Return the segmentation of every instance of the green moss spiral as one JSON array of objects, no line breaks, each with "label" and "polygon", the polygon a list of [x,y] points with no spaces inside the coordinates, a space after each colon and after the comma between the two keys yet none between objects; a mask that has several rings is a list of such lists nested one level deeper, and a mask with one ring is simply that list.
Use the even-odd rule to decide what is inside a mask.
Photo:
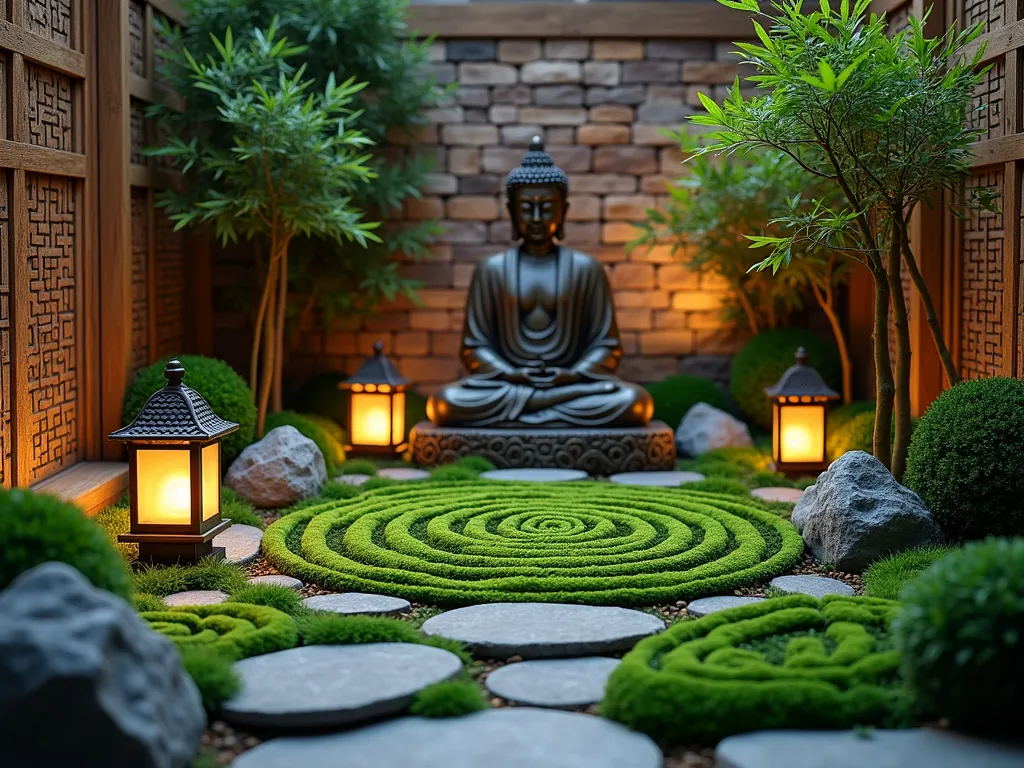
[{"label": "green moss spiral", "polygon": [[229,602],[220,604],[197,606],[183,606],[162,611],[145,612],[140,614],[153,630],[165,636],[183,649],[203,647],[235,660],[294,647],[298,641],[298,631],[292,618],[280,611],[266,606]]}]

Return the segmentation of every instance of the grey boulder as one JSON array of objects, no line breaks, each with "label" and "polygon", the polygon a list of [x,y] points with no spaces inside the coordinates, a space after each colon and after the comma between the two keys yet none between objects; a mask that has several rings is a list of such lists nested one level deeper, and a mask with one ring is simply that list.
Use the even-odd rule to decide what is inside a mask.
[{"label": "grey boulder", "polygon": [[125,601],[90,584],[84,576],[67,564],[54,562],[41,565],[19,576],[0,596],[0,766],[79,766],[83,768],[184,768],[195,756],[206,719],[199,692],[183,668],[177,649],[169,640],[151,630]]},{"label": "grey boulder", "polygon": [[831,563],[841,572],[858,572],[883,556],[918,547],[940,544],[944,540],[941,530],[917,494],[897,482],[881,462],[864,451],[851,451],[838,458],[804,493],[794,509],[791,520],[801,533],[808,548],[819,561]]},{"label": "grey boulder", "polygon": [[754,445],[746,424],[726,412],[702,402],[694,405],[685,414],[676,432],[676,444],[678,452],[691,456],[698,456],[716,449],[726,447],[748,447]]},{"label": "grey boulder", "polygon": [[229,468],[224,483],[240,496],[259,508],[280,508],[317,495],[327,480],[326,464],[322,453],[313,441],[305,437],[294,427],[286,425],[271,430],[259,441],[247,447]]}]

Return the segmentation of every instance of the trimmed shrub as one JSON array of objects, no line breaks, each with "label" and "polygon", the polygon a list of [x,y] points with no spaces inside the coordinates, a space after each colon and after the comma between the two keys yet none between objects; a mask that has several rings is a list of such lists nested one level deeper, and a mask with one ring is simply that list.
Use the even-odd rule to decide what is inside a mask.
[{"label": "trimmed shrub", "polygon": [[793,481],[779,473],[763,470],[754,473],[746,477],[744,481],[746,486],[751,489],[769,487],[794,487]]},{"label": "trimmed shrub", "polygon": [[272,584],[251,584],[231,594],[231,602],[257,605],[270,607],[292,616],[298,614],[303,608],[301,595],[295,590],[288,587]]},{"label": "trimmed shrub", "polygon": [[196,590],[220,590],[230,594],[248,585],[244,572],[237,566],[211,558],[207,558],[194,565],[147,565],[134,574],[135,591],[164,597],[178,592]]},{"label": "trimmed shrub", "polygon": [[858,725],[899,726],[907,722],[907,699],[899,680],[900,658],[892,643],[889,626],[900,604],[871,598],[829,596],[820,601],[804,595],[793,595],[711,614],[701,619],[676,623],[659,635],[641,640],[609,677],[601,713],[664,743],[708,742],[746,731],[783,728],[848,728]]},{"label": "trimmed shrub", "polygon": [[[226,436],[222,442],[223,464],[225,468],[255,439],[256,409],[252,394],[247,383],[226,362],[201,356],[184,355],[177,357],[186,369],[184,384],[199,392],[219,417],[240,424],[238,431]],[[125,394],[123,420],[126,425],[134,420],[150,396],[165,385],[164,369],[169,358],[165,358],[146,368],[140,370]]]},{"label": "trimmed shrub", "polygon": [[377,489],[391,487],[402,484],[404,482],[411,482],[415,483],[417,481],[399,481],[383,476],[373,476],[359,487],[360,493]]},{"label": "trimmed shrub", "polygon": [[264,434],[276,428],[283,426],[291,426],[298,430],[302,435],[315,443],[323,455],[326,464],[328,476],[334,475],[337,470],[337,466],[345,460],[344,441],[339,442],[331,432],[323,427],[322,422],[308,416],[290,411],[281,411],[267,414]]},{"label": "trimmed shrub", "polygon": [[842,379],[840,358],[834,344],[824,340],[809,330],[798,328],[782,328],[762,332],[754,336],[733,359],[731,375],[731,391],[742,412],[756,425],[765,430],[771,430],[771,404],[763,389],[776,383],[781,376],[795,361],[795,353],[800,346],[804,347],[809,357],[809,364],[819,372],[826,384],[840,392]]},{"label": "trimmed shrub", "polygon": [[451,463],[440,466],[432,470],[431,477],[436,480],[443,480],[456,481],[477,479],[484,472],[495,470],[495,465],[485,458],[478,456],[468,456]]},{"label": "trimmed shrub", "polygon": [[[849,451],[858,450],[873,454],[873,440],[875,409],[873,401],[858,401],[848,405],[836,407],[830,411],[828,416],[826,446],[829,462],[834,461]],[[895,435],[895,420],[891,432],[893,440]],[[913,429],[918,421],[912,418],[911,423]]]},{"label": "trimmed shrub", "polygon": [[333,481],[328,481],[321,489],[319,496],[317,498],[324,500],[336,500],[353,498],[362,492],[359,487],[349,485],[345,483]]},{"label": "trimmed shrub", "polygon": [[866,596],[897,600],[904,585],[919,575],[937,560],[954,550],[949,547],[927,547],[907,551],[885,557],[869,566],[863,573],[864,592]]},{"label": "trimmed shrub", "polygon": [[901,594],[904,607],[893,628],[903,659],[902,667],[907,686],[922,714],[929,717],[946,716],[953,728],[996,737],[1019,737],[1020,712],[1024,710],[1024,615],[1024,537],[971,543],[937,560],[917,578],[908,583]]},{"label": "trimmed shrub", "polygon": [[710,594],[746,586],[787,571],[801,556],[804,543],[794,528],[747,497],[737,498],[678,489],[637,488],[604,483],[554,484],[463,482],[457,484],[429,482],[392,484],[347,501],[330,503],[288,515],[267,528],[263,541],[264,556],[280,571],[337,591],[379,592],[422,602],[455,603],[529,601],[643,605]]},{"label": "trimmed shrub", "polygon": [[133,592],[130,573],[125,561],[110,541],[104,530],[93,521],[85,517],[77,507],[52,496],[19,489],[0,491],[0,590],[4,589],[20,574],[49,561],[64,562],[77,569],[94,585],[130,601]]},{"label": "trimmed shrub", "polygon": [[430,718],[440,718],[457,717],[488,709],[489,705],[483,691],[478,683],[467,680],[451,680],[433,684],[419,691],[414,697],[409,710],[410,714]]},{"label": "trimmed shrub", "polygon": [[232,660],[236,660],[294,647],[299,639],[296,626],[291,617],[271,607],[233,602],[212,605],[182,606],[160,611],[140,613],[153,630],[164,635],[181,647],[201,646]]},{"label": "trimmed shrub", "polygon": [[227,657],[203,647],[195,647],[183,648],[179,647],[184,668],[193,680],[200,692],[204,708],[210,713],[218,711],[224,703],[232,698],[241,690],[242,684],[240,676],[233,668],[233,661]]},{"label": "trimmed shrub", "polygon": [[664,422],[673,429],[678,428],[687,411],[698,403],[703,402],[722,410],[728,409],[725,394],[710,380],[702,377],[685,375],[674,375],[645,387],[653,399],[655,408],[653,418]]},{"label": "trimmed shrub", "polygon": [[109,541],[121,554],[124,559],[129,562],[135,560],[138,555],[138,545],[133,543],[122,543],[117,540],[118,535],[130,532],[130,503],[128,497],[124,497],[116,503],[101,510],[92,520],[106,532]]},{"label": "trimmed shrub", "polygon": [[749,498],[749,492],[746,486],[741,482],[734,479],[722,477],[710,477],[703,480],[690,483],[686,483],[683,487],[688,491],[693,492],[700,492],[714,494],[722,494]]},{"label": "trimmed shrub", "polygon": [[370,460],[360,460],[346,460],[338,469],[338,474],[343,475],[357,474],[374,476],[377,470],[377,464]]},{"label": "trimmed shrub", "polygon": [[144,594],[135,594],[133,598],[133,604],[137,612],[143,612],[164,611],[168,608],[161,598],[154,595]]},{"label": "trimmed shrub", "polygon": [[989,378],[962,382],[941,394],[926,411],[912,435],[903,483],[918,494],[951,541],[978,539],[990,535],[1024,535],[1024,504],[1020,495],[1024,473],[1024,381],[1006,378]]}]

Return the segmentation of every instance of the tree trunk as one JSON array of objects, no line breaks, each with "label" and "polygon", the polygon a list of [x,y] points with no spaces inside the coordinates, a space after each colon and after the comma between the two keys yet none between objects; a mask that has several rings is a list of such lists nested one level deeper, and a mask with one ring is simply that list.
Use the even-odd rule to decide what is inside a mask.
[{"label": "tree trunk", "polygon": [[741,284],[737,283],[735,287],[735,291],[748,321],[751,332],[756,335],[760,330],[760,326],[758,318],[751,301],[746,291]]},{"label": "tree trunk", "polygon": [[904,220],[900,225],[901,233],[902,252],[912,279],[924,304],[927,323],[942,363],[945,374],[951,385],[957,384],[962,381],[962,377],[954,362],[952,355],[945,341],[930,292],[919,269],[909,241],[909,235],[906,223]]},{"label": "tree trunk", "polygon": [[257,416],[256,433],[261,438],[264,432],[273,376],[276,341],[274,332],[276,313],[276,291],[279,269],[279,260],[275,255],[271,260],[268,281],[268,305],[264,314],[263,349],[259,391],[257,402]]},{"label": "tree trunk", "polygon": [[[852,400],[852,365],[847,343],[840,319],[833,305],[833,292],[828,288],[823,292],[812,279],[811,284],[815,297],[829,322],[835,339],[841,360],[842,376],[842,396],[844,404],[849,404]],[[826,286],[830,285],[832,275],[831,268],[825,274]]]},{"label": "tree trunk", "polygon": [[894,214],[891,232],[892,238],[887,269],[892,315],[896,339],[895,414],[896,427],[893,442],[891,472],[896,480],[900,481],[904,472],[910,435],[910,370],[911,350],[907,308],[901,280],[902,254],[900,231],[901,212],[897,210]]},{"label": "tree trunk", "polygon": [[280,263],[280,270],[278,284],[277,316],[275,323],[274,341],[275,345],[275,363],[273,375],[273,408],[275,412],[280,412],[283,408],[282,376],[283,372],[285,329],[288,287],[288,247],[287,242],[283,248]]},{"label": "tree trunk", "polygon": [[[263,329],[266,311],[272,288],[271,276],[276,239],[272,235],[271,242],[270,262],[267,267],[262,294],[254,325],[254,333],[250,357],[250,372],[249,380],[252,397],[255,403],[259,388],[258,369],[259,353],[261,345],[261,336]],[[254,243],[258,266],[261,272],[263,268],[261,248],[258,239]]]},{"label": "tree trunk", "polygon": [[873,438],[873,454],[888,469],[891,464],[891,437],[894,395],[894,382],[889,353],[888,331],[889,287],[887,274],[880,264],[873,264],[871,268],[875,284],[873,323],[873,332],[876,390],[876,405]]}]

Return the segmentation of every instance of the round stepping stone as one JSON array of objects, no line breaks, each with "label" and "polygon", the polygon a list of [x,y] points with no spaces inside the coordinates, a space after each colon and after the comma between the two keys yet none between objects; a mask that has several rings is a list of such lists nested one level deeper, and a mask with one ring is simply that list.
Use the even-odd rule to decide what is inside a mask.
[{"label": "round stepping stone", "polygon": [[761,488],[756,488],[750,491],[751,496],[766,501],[794,503],[800,500],[804,492],[800,489],[785,487],[765,487]]},{"label": "round stepping stone", "polygon": [[646,472],[629,472],[612,475],[608,478],[612,483],[654,487],[677,487],[683,484],[705,480],[705,475],[696,472],[684,471],[648,471]]},{"label": "round stepping stone", "polygon": [[222,591],[218,590],[193,590],[172,594],[163,598],[165,604],[171,607],[184,606],[207,605],[217,604],[225,602],[229,599],[228,595]]},{"label": "round stepping stone", "polygon": [[398,467],[396,468],[384,468],[377,471],[376,476],[386,478],[397,481],[409,481],[426,479],[430,477],[429,471],[413,468]]},{"label": "round stepping stone", "polygon": [[429,635],[439,635],[464,643],[475,654],[484,658],[506,658],[517,655],[524,658],[579,656],[629,650],[638,640],[665,630],[664,622],[656,616],[626,608],[547,603],[493,603],[455,609],[430,618],[422,625],[422,631]]},{"label": "round stepping stone", "polygon": [[461,660],[451,652],[429,646],[409,643],[371,643],[359,645],[317,645],[300,647],[245,659],[233,665],[243,681],[240,693],[224,705],[222,712],[226,721],[243,726],[277,728],[333,727],[400,712],[407,707],[415,693],[429,685],[456,677],[462,670]]},{"label": "round stepping stone", "polygon": [[223,547],[225,551],[225,561],[232,564],[243,565],[255,560],[259,553],[263,532],[260,528],[254,526],[239,524],[233,524],[230,528],[213,538],[213,547]]},{"label": "round stepping stone", "polygon": [[480,479],[498,481],[527,482],[562,482],[584,480],[588,478],[587,472],[579,470],[548,468],[521,468],[519,469],[498,469],[485,472],[480,475]]},{"label": "round stepping stone", "polygon": [[590,705],[602,701],[608,677],[620,662],[618,659],[598,657],[538,660],[510,664],[491,672],[486,679],[487,688],[495,695],[508,700],[539,707],[570,708]]},{"label": "round stepping stone", "polygon": [[397,765],[403,768],[592,768],[661,768],[664,756],[651,738],[612,721],[584,714],[524,707],[493,709],[461,717],[437,719],[407,717],[341,733],[272,739],[241,755],[232,764],[232,768],[378,768]]},{"label": "round stepping stone", "polygon": [[302,581],[286,575],[278,574],[272,574],[248,578],[248,583],[255,585],[270,585],[283,587],[298,591],[302,589],[303,585]]},{"label": "round stepping stone", "polygon": [[369,480],[371,476],[364,474],[349,474],[337,476],[334,481],[344,484],[354,486],[359,486]]},{"label": "round stepping stone", "polygon": [[714,596],[691,601],[687,606],[687,612],[691,615],[699,618],[715,612],[759,602],[763,602],[765,598],[745,596]]},{"label": "round stepping stone", "polygon": [[369,614],[376,615],[400,613],[411,609],[411,604],[403,599],[379,595],[353,592],[351,593],[321,595],[303,599],[303,604],[307,609],[344,614]]},{"label": "round stepping stone", "polygon": [[796,593],[803,594],[818,598],[828,595],[855,595],[854,589],[842,581],[830,578],[812,575],[788,575],[777,577],[770,582],[770,586],[774,587],[786,593],[794,594]]}]

